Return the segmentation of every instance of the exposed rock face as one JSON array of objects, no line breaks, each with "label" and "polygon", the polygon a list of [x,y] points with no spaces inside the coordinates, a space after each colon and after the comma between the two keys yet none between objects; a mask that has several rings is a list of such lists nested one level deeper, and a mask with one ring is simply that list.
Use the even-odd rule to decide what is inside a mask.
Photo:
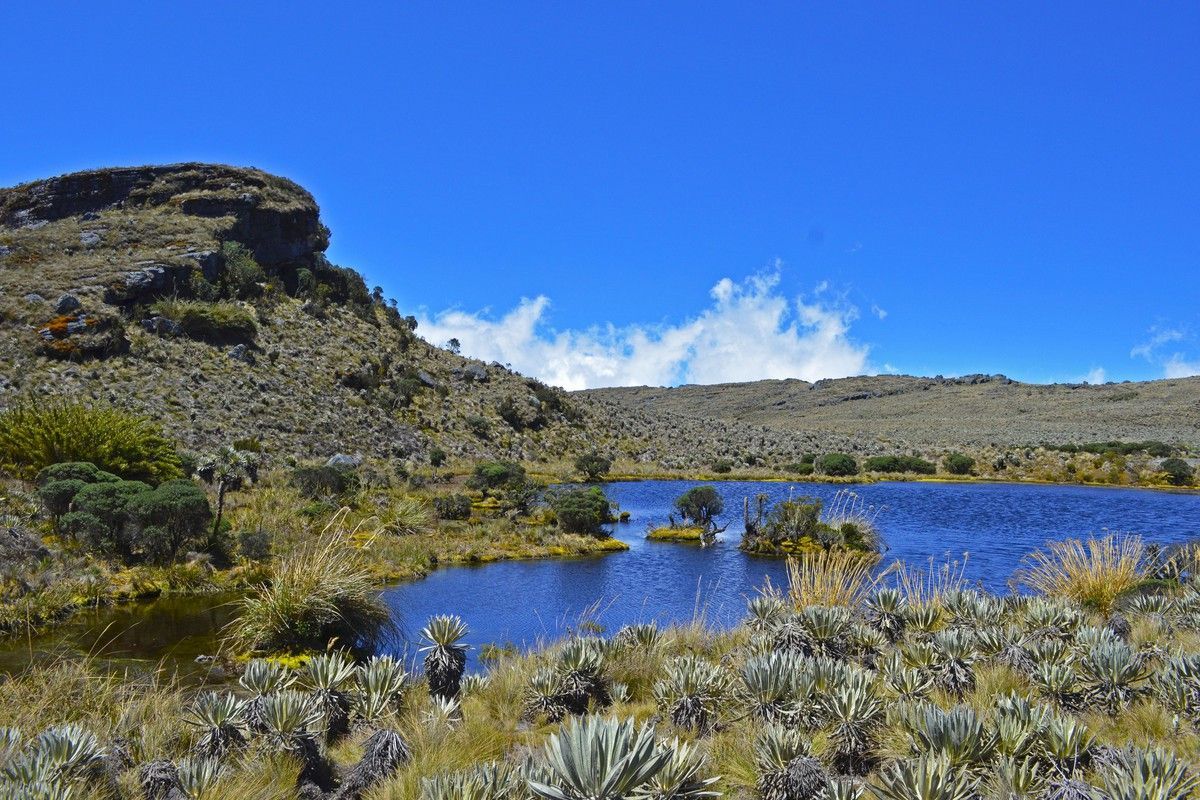
[{"label": "exposed rock face", "polygon": [[[222,219],[221,238],[238,241],[253,251],[255,259],[267,269],[309,260],[328,246],[328,231],[319,221],[317,203],[307,191],[291,181],[256,170],[217,165],[185,164],[92,170],[39,181],[0,191],[0,227],[30,228],[69,217],[93,218],[102,211],[171,205],[184,215]],[[84,247],[98,245],[102,236],[99,231],[85,231],[79,240]]]}]

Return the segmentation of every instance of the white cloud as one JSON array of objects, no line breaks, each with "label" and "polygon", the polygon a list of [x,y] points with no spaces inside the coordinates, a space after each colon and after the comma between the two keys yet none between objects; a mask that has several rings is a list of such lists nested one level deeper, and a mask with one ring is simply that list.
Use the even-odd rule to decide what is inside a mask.
[{"label": "white cloud", "polygon": [[1177,329],[1160,329],[1156,327],[1150,329],[1151,336],[1147,341],[1132,348],[1129,356],[1151,359],[1157,350],[1164,344],[1184,340],[1184,331]]},{"label": "white cloud", "polygon": [[[705,384],[773,378],[799,378],[807,380],[862,374],[867,370],[868,347],[850,339],[850,325],[857,317],[857,310],[847,305],[786,297],[778,291],[778,273],[755,276],[739,282],[724,277],[710,289],[712,303],[693,318],[677,324],[616,326],[608,324],[583,330],[555,331],[544,320],[551,301],[545,296],[526,298],[498,319],[490,319],[486,310],[475,314],[452,309],[431,315],[418,315],[420,333],[431,343],[459,339],[463,355],[510,364],[514,369],[568,389],[623,385]],[[823,283],[813,293],[829,288]]]},{"label": "white cloud", "polygon": [[1186,356],[1183,352],[1177,351],[1166,353],[1164,346],[1172,343],[1189,342],[1192,338],[1188,332],[1182,329],[1152,327],[1149,339],[1131,349],[1130,356],[1143,358],[1162,367],[1164,378],[1179,378],[1200,375],[1200,360]]},{"label": "white cloud", "polygon": [[1164,364],[1164,377],[1169,378],[1180,378],[1200,375],[1200,361],[1189,360],[1185,360],[1181,354],[1177,353],[1169,357]]},{"label": "white cloud", "polygon": [[878,319],[883,320],[888,316],[888,311],[882,308],[876,304],[872,304],[871,311]]},{"label": "white cloud", "polygon": [[1093,385],[1103,384],[1106,380],[1106,370],[1102,367],[1093,367],[1084,377],[1084,381]]}]

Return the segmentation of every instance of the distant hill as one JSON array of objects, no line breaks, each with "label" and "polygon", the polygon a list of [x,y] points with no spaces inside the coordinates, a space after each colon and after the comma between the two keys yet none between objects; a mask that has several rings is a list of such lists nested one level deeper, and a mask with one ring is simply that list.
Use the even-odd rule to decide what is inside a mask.
[{"label": "distant hill", "polygon": [[887,442],[899,447],[938,448],[1151,440],[1186,446],[1200,445],[1200,378],[1104,384],[1025,384],[997,375],[974,375],[955,378],[895,376],[859,377],[821,381],[779,380],[670,388],[631,387],[590,390],[577,394],[622,408],[768,427],[773,431],[846,437],[863,442]]}]

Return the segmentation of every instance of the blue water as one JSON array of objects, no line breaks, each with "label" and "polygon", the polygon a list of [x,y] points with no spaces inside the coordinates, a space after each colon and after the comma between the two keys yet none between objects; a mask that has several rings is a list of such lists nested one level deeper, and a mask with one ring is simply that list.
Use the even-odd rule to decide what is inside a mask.
[{"label": "blue water", "polygon": [[[647,528],[665,523],[674,500],[696,481],[647,481],[608,484],[605,493],[631,515],[631,523],[614,526],[614,535],[631,545],[629,551],[586,559],[513,562],[435,570],[427,579],[390,588],[383,594],[400,623],[404,639],[395,649],[411,651],[411,639],[430,616],[446,612],[461,615],[472,629],[468,640],[477,648],[483,643],[529,645],[558,638],[587,620],[611,632],[631,622],[681,623],[701,616],[709,625],[730,626],[742,617],[746,602],[768,579],[778,586],[787,586],[783,560],[748,556],[737,549],[742,529],[742,499],[766,492],[773,501],[796,495],[820,497],[828,503],[840,487],[822,484],[725,482],[715,484],[725,500],[727,530],[713,547],[645,541]],[[1200,535],[1200,495],[1140,490],[1087,487],[1003,484],[898,483],[859,485],[852,490],[876,510],[875,522],[890,547],[885,557],[920,565],[965,559],[965,577],[994,592],[1008,592],[1008,580],[1026,554],[1048,540],[1114,532],[1141,534],[1148,542],[1168,544]]]}]

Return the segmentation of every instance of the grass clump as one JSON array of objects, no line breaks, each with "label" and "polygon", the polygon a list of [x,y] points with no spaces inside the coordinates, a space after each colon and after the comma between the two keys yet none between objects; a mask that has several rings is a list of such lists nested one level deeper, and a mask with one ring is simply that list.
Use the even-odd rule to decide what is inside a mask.
[{"label": "grass clump", "polygon": [[154,312],[177,323],[188,337],[219,344],[230,343],[251,343],[257,335],[257,325],[253,311],[233,302],[208,302],[188,300],[172,299],[157,302],[153,308]]},{"label": "grass clump", "polygon": [[649,531],[646,538],[653,541],[663,541],[699,543],[705,540],[706,534],[706,529],[696,526],[660,526]]},{"label": "grass clump", "polygon": [[857,606],[871,593],[879,579],[875,572],[879,561],[878,555],[848,550],[819,550],[788,559],[787,564],[789,579],[788,596],[796,607],[811,605],[834,606]]},{"label": "grass clump", "polygon": [[393,624],[387,607],[378,596],[373,575],[364,565],[350,538],[360,532],[345,525],[347,510],[342,509],[314,541],[303,544],[276,563],[271,580],[241,601],[238,616],[229,630],[230,640],[238,650],[274,652],[289,650],[323,649],[335,640],[340,646],[370,649],[389,633]]},{"label": "grass clump", "polygon": [[22,401],[0,414],[0,468],[21,479],[31,480],[42,470],[52,465],[67,462],[87,462],[106,472],[131,480],[140,480],[153,484],[182,477],[179,457],[174,447],[148,419],[116,409],[62,400]]},{"label": "grass clump", "polygon": [[1071,539],[1050,542],[1025,558],[1024,565],[1014,576],[1014,582],[1046,595],[1068,599],[1106,615],[1111,613],[1119,598],[1135,588],[1145,579],[1145,547],[1141,537],[1110,534],[1099,538],[1092,536],[1086,541]]}]

